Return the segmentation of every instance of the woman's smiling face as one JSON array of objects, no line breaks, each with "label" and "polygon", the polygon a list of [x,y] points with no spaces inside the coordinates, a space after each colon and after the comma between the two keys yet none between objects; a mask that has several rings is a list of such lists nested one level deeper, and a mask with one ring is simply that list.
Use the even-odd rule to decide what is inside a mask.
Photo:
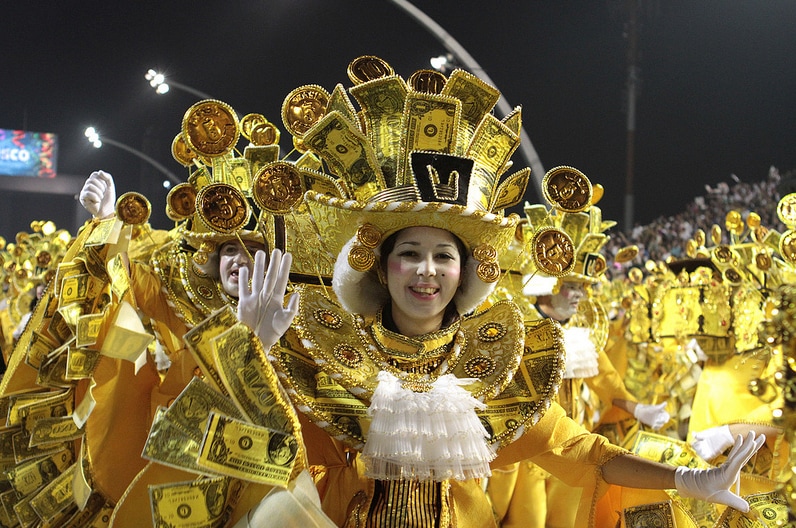
[{"label": "woman's smiling face", "polygon": [[428,227],[411,227],[400,231],[396,238],[394,247],[387,257],[386,272],[386,280],[392,303],[392,315],[397,328],[406,335],[419,335],[440,329],[447,306],[453,298],[461,282],[462,260],[457,239],[454,235],[443,229]]}]

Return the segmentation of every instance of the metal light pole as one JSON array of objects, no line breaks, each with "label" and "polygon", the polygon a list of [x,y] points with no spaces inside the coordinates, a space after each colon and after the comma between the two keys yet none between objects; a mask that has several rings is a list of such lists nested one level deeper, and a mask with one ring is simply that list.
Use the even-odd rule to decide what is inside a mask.
[{"label": "metal light pole", "polygon": [[182,183],[182,180],[171,171],[154,159],[146,154],[125,144],[106,137],[101,137],[94,127],[88,127],[85,131],[85,135],[95,148],[100,148],[104,142],[124,150],[136,156],[150,164],[162,173],[174,183],[177,184]]},{"label": "metal light pole", "polygon": [[[460,44],[437,23],[420,9],[406,0],[390,0],[416,20],[436,38],[455,57],[458,62],[464,66],[472,73],[491,85],[495,86],[484,70],[462,45]],[[538,197],[542,198],[541,184],[545,171],[537,153],[534,148],[528,135],[523,127],[521,127],[521,141],[519,149],[532,171],[531,175]],[[513,109],[503,95],[497,103],[498,108],[507,116]]]}]

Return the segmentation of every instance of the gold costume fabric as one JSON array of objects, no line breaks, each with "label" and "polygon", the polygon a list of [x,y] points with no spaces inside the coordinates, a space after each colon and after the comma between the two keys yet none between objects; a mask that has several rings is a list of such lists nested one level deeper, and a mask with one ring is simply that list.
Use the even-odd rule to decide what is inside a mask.
[{"label": "gold costume fabric", "polygon": [[[584,526],[593,525],[597,499],[607,488],[599,469],[602,464],[625,451],[608,443],[604,438],[592,435],[566,417],[560,406],[550,401],[560,352],[555,323],[545,322],[536,331],[518,335],[509,329],[501,336],[493,331],[516,314],[516,308],[507,303],[474,318],[465,318],[451,329],[408,340],[388,331],[376,321],[355,320],[313,288],[301,289],[302,301],[295,332],[291,330],[270,352],[275,358],[274,366],[295,406],[301,410],[301,437],[321,496],[323,509],[339,526],[353,527],[378,526],[435,526],[468,528],[497,526],[481,479],[429,481],[375,481],[365,476],[366,467],[359,452],[367,439],[369,394],[355,388],[376,385],[371,366],[377,369],[378,349],[395,351],[412,343],[429,353],[419,355],[435,364],[440,353],[462,342],[466,343],[458,353],[448,354],[452,370],[484,365],[475,361],[488,346],[494,351],[504,350],[504,362],[495,368],[488,383],[476,383],[467,389],[484,395],[489,407],[480,414],[495,442],[504,445],[491,467],[506,465],[522,459],[531,459],[549,472],[565,477],[570,485],[581,486],[586,499],[578,510]],[[149,462],[116,510],[114,526],[139,526],[150,517],[146,485],[187,480],[191,474]],[[316,363],[323,351],[305,348],[305,332],[324,344],[327,359],[333,359],[333,333],[354,331],[360,338],[359,344],[338,353],[337,364],[319,368]],[[233,518],[239,518],[265,494],[267,486],[249,485],[239,498]],[[348,369],[359,351],[368,358],[354,370],[365,373],[358,377],[337,375]],[[521,426],[525,433],[512,441]],[[529,338],[541,345],[528,346]],[[528,369],[537,366],[536,374]],[[522,357],[520,362],[509,359]]]},{"label": "gold costume fabric", "polygon": [[[572,506],[582,503],[585,496],[582,488],[570,486],[552,472],[547,472],[529,462],[521,462],[508,467],[501,468],[490,477],[488,492],[493,502],[496,516],[501,519],[503,528],[520,527],[575,527],[577,509]],[[595,393],[602,405],[600,409],[604,411],[610,408],[614,399],[636,400],[625,387],[621,377],[606,354],[603,346],[596,346],[599,373],[595,377],[563,379],[558,394],[558,402],[569,416],[588,428],[595,427],[590,418],[595,409],[592,402],[583,400],[584,384]],[[543,315],[527,301],[523,306],[526,321],[543,320]],[[613,416],[620,418],[629,418],[628,413],[617,409]],[[578,319],[574,318],[566,324],[578,324]],[[595,329],[606,325],[595,324]],[[589,304],[585,299],[581,304]]]}]

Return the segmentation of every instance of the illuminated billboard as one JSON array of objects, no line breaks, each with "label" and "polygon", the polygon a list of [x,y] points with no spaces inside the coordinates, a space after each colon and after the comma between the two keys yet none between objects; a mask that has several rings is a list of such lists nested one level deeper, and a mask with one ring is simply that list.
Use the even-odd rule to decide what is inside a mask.
[{"label": "illuminated billboard", "polygon": [[55,177],[57,170],[57,151],[58,143],[56,134],[14,130],[0,129],[0,175],[51,178]]}]

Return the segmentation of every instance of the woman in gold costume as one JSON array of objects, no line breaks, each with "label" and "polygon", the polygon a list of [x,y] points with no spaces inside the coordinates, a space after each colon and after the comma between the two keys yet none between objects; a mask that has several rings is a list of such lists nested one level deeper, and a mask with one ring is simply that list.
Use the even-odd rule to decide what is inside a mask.
[{"label": "woman in gold costume", "polygon": [[[467,217],[466,208],[454,205],[440,213],[441,200],[394,203],[370,212],[366,203],[345,202],[307,195],[308,203],[316,219],[341,215],[333,228],[343,236],[355,231],[338,256],[333,285],[341,306],[315,291],[299,291],[299,310],[293,326],[298,339],[286,339],[271,349],[272,362],[294,404],[303,411],[303,431],[311,467],[315,468],[324,510],[339,526],[496,526],[481,484],[492,468],[528,458],[574,485],[587,488],[578,525],[590,525],[594,502],[608,484],[678,490],[685,495],[697,493],[744,509],[744,501],[723,488],[734,480],[741,463],[760,445],[753,435],[738,441],[731,465],[701,473],[697,484],[694,470],[668,467],[636,457],[579,427],[551,400],[552,390],[536,403],[526,396],[535,373],[523,370],[543,365],[545,347],[558,347],[557,338],[543,344],[541,330],[558,337],[557,325],[545,322],[524,332],[516,306],[501,302],[484,311],[470,314],[491,288],[479,273],[478,249],[488,240],[499,248],[505,233],[513,233],[513,220]],[[355,248],[374,242],[375,267],[366,271],[356,271]],[[241,292],[241,308],[263,296]],[[263,507],[252,514],[251,525],[270,514]],[[721,473],[725,482],[714,488],[706,483]],[[243,321],[256,328],[253,315]],[[526,399],[519,407],[506,402]],[[334,394],[334,406],[323,396]]]}]

